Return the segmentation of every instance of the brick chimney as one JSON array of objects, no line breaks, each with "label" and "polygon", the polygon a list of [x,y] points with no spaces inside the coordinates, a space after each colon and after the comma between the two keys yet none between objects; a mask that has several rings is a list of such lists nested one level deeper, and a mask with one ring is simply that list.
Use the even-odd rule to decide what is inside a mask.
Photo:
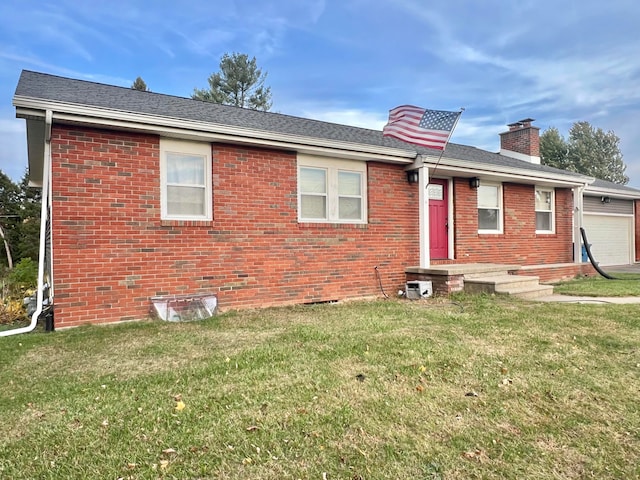
[{"label": "brick chimney", "polygon": [[532,163],[540,164],[539,139],[539,128],[531,125],[534,119],[528,118],[508,125],[510,131],[500,133],[501,145],[500,154]]}]

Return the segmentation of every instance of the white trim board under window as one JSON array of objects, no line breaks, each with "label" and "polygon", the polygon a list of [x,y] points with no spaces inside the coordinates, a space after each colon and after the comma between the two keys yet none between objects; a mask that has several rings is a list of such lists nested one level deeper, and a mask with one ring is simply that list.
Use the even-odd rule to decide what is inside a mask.
[{"label": "white trim board under window", "polygon": [[367,222],[367,189],[366,162],[335,159],[304,155],[298,155],[298,222],[331,223],[346,223],[363,224]]},{"label": "white trim board under window", "polygon": [[161,210],[161,220],[201,220],[206,221],[212,219],[212,203],[211,144],[207,143],[161,138],[160,143]]},{"label": "white trim board under window", "polygon": [[536,229],[536,233],[540,233],[545,234],[554,233],[555,229],[555,201],[554,188],[535,187],[535,207]]},{"label": "white trim board under window", "polygon": [[478,225],[478,233],[482,234],[487,233],[491,234],[502,233],[503,229],[502,207],[503,203],[502,196],[502,184],[496,184],[486,183],[482,182],[477,191]]}]

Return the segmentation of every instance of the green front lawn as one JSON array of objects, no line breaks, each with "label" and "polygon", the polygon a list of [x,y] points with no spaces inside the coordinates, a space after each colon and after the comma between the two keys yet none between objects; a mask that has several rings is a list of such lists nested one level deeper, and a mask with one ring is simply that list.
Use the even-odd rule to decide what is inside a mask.
[{"label": "green front lawn", "polygon": [[616,278],[613,281],[600,276],[579,278],[560,283],[554,285],[554,293],[579,296],[603,296],[607,297],[640,296],[640,275],[635,274],[613,273],[609,275]]},{"label": "green front lawn", "polygon": [[0,338],[0,478],[15,479],[403,479],[551,479],[569,478],[628,479],[640,477],[640,330],[637,305],[542,304],[488,296],[460,296],[456,304],[440,300],[411,302],[394,300],[272,309],[223,314],[206,321],[180,324],[144,322]]}]

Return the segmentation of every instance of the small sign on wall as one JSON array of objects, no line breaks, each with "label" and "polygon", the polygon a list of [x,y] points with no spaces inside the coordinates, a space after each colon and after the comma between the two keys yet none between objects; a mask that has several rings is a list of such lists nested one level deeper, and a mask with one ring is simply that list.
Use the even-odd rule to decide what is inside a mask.
[{"label": "small sign on wall", "polygon": [[430,184],[427,189],[428,197],[431,200],[443,200],[443,185],[437,184]]}]

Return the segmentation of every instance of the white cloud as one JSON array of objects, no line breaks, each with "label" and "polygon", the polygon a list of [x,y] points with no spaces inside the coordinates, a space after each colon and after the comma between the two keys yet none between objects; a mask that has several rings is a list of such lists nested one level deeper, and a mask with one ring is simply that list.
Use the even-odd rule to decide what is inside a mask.
[{"label": "white cloud", "polygon": [[355,109],[334,109],[324,110],[317,107],[314,109],[306,109],[302,111],[301,116],[308,118],[334,123],[353,126],[370,129],[381,130],[387,121],[387,115],[382,116],[380,112],[374,112]]}]

